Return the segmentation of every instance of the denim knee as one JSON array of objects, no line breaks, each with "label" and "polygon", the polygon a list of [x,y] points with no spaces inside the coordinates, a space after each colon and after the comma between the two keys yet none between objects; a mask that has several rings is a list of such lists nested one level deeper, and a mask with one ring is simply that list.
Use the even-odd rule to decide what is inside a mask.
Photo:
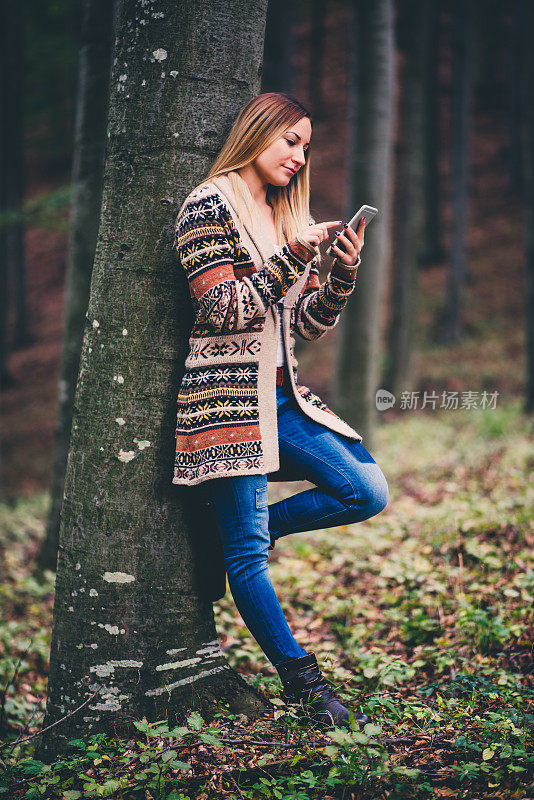
[{"label": "denim knee", "polygon": [[237,581],[243,580],[244,577],[252,578],[263,572],[268,571],[268,548],[267,545],[259,551],[244,551],[225,555],[225,565],[228,576],[230,582],[235,579]]},{"label": "denim knee", "polygon": [[379,513],[385,509],[389,500],[389,490],[387,481],[382,471],[378,468],[378,472],[375,481],[372,486],[372,491],[369,505],[371,506],[373,516]]},{"label": "denim knee", "polygon": [[356,519],[360,519],[362,510],[364,510],[369,518],[381,512],[386,507],[389,500],[389,491],[386,479],[381,469],[375,463],[372,476],[367,482],[362,482],[357,489],[348,481],[344,484],[340,499],[349,511],[353,511]]}]

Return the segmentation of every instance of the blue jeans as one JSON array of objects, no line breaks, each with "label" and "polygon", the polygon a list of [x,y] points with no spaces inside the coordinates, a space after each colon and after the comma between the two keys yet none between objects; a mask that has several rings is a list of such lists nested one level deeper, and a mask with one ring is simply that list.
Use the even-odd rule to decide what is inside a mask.
[{"label": "blue jeans", "polygon": [[[229,585],[235,603],[246,625],[272,664],[308,654],[292,635],[271,581],[268,568],[268,549],[271,535],[277,539],[293,533],[359,522],[375,515],[384,509],[388,501],[388,486],[383,473],[363,445],[331,430],[307,417],[283,387],[276,386],[280,469],[271,474],[216,478],[204,483],[206,498],[211,501],[221,537]],[[268,504],[268,481],[290,481],[307,480],[315,486],[273,504]]]}]

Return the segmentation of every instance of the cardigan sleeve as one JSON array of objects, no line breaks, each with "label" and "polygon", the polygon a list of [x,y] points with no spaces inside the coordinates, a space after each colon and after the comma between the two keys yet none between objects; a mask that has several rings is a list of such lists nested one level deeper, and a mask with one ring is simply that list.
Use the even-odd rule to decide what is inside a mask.
[{"label": "cardigan sleeve", "polygon": [[[313,258],[305,288],[295,305],[295,329],[300,336],[307,340],[316,340],[338,324],[340,313],[345,307],[351,294],[355,287],[355,278],[342,277],[331,270],[323,284],[320,283],[317,260]],[[310,215],[310,224],[314,224],[314,219]]]},{"label": "cardigan sleeve", "polygon": [[183,209],[176,221],[174,245],[187,276],[191,293],[198,305],[198,316],[216,332],[227,332],[247,330],[258,318],[265,315],[270,305],[277,303],[304,272],[307,264],[315,255],[317,251],[302,240],[296,239],[285,243],[279,252],[266,261],[254,274],[237,279],[234,272],[233,249],[228,229],[221,214],[222,206],[212,198],[188,203]]}]

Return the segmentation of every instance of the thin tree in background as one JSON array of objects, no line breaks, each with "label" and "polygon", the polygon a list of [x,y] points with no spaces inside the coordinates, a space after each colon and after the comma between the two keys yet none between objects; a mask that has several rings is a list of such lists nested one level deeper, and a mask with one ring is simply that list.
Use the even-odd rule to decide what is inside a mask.
[{"label": "thin tree in background", "polygon": [[261,87],[261,91],[266,92],[273,91],[278,92],[293,93],[295,86],[295,66],[294,62],[295,42],[295,2],[288,2],[284,0],[269,0],[267,15]]},{"label": "thin tree in background", "polygon": [[[0,391],[12,383],[13,379],[7,367],[7,301],[8,281],[6,252],[7,248],[7,230],[4,216],[7,210],[8,204],[7,185],[5,179],[5,165],[7,157],[6,138],[8,131],[5,122],[5,114],[1,114],[0,123]],[[7,34],[7,4],[0,4],[0,108],[5,109],[7,102],[8,83],[6,58],[7,54],[6,38]],[[0,449],[0,501],[5,501],[2,454]]]},{"label": "thin tree in background", "polygon": [[446,254],[442,243],[443,233],[441,206],[442,184],[439,161],[441,150],[439,60],[440,50],[440,13],[442,6],[441,0],[427,0],[423,4],[424,26],[424,56],[423,79],[424,90],[423,95],[424,110],[423,129],[423,179],[424,183],[423,224],[423,249],[420,260],[421,267],[442,262]]},{"label": "thin tree in background", "polygon": [[[198,520],[188,487],[171,484],[175,452],[176,398],[184,368],[193,316],[186,277],[172,248],[175,217],[185,197],[207,171],[241,107],[258,92],[267,2],[250,5],[241,0],[213,0],[209,5],[162,0],[147,7],[144,0],[121,0],[118,7],[101,215],[76,393],[61,522],[45,726],[62,719],[40,737],[39,759],[55,757],[73,737],[101,731],[130,735],[135,718],[166,719],[171,726],[195,707],[208,719],[227,702],[233,712],[255,714],[265,705],[239,674],[231,669],[219,646],[211,601],[200,594],[198,576],[210,554],[194,559]],[[87,700],[83,710],[67,716]]]},{"label": "thin tree in background", "polygon": [[[0,389],[5,388],[13,382],[7,367],[8,344],[7,339],[7,303],[8,283],[7,260],[7,235],[6,214],[8,206],[8,194],[6,178],[6,162],[8,158],[7,147],[8,128],[6,116],[4,112],[0,116]],[[7,12],[8,8],[7,3],[0,5],[0,109],[7,108],[7,95],[9,91],[9,84],[7,58],[8,16]],[[0,477],[0,496],[3,496],[2,482]]]},{"label": "thin tree in background", "polygon": [[504,3],[500,0],[470,0],[471,6],[472,26],[476,18],[476,34],[471,45],[473,52],[472,80],[474,89],[481,106],[485,109],[496,109],[501,106],[502,100],[498,90],[503,85],[502,74],[502,49],[506,42],[505,29],[509,12],[510,2]]},{"label": "thin tree in background", "polygon": [[512,19],[510,27],[508,53],[508,125],[509,137],[508,160],[509,186],[511,192],[518,193],[523,193],[523,167],[524,163],[522,133],[522,124],[525,111],[523,107],[524,91],[524,48],[521,43],[526,23],[525,13],[526,5],[525,0],[514,0],[512,12]]},{"label": "thin tree in background", "polygon": [[44,568],[56,570],[60,518],[75,393],[80,357],[100,215],[105,154],[109,90],[114,24],[114,3],[109,0],[85,0],[81,42],[73,157],[70,233],[64,302],[64,316],[62,354],[60,373],[51,502],[45,537],[36,561],[37,572]]},{"label": "thin tree in background", "polygon": [[311,22],[310,45],[310,56],[308,72],[309,87],[308,92],[311,104],[312,114],[315,121],[323,119],[325,112],[323,87],[324,63],[326,36],[327,0],[314,0],[311,4]]},{"label": "thin tree in background", "polygon": [[25,5],[19,0],[8,0],[9,15],[8,26],[8,76],[9,88],[7,93],[8,105],[2,112],[8,131],[6,137],[6,161],[4,165],[8,190],[8,208],[16,217],[7,229],[7,251],[8,273],[12,279],[15,313],[13,335],[13,347],[19,349],[34,341],[34,337],[29,328],[27,301],[25,250],[25,232],[26,226],[23,211],[26,188],[26,173],[24,151],[25,132],[23,99],[25,94],[25,67],[26,63],[25,30]]},{"label": "thin tree in background", "polygon": [[527,386],[525,406],[525,411],[531,414],[534,410],[534,51],[531,40],[531,34],[534,29],[534,5],[529,1],[524,8],[525,22],[523,30],[523,53],[525,74],[524,95],[525,123],[525,198],[526,202],[525,215],[525,254],[526,312],[527,378]]},{"label": "thin tree in background", "polygon": [[25,86],[25,5],[19,0],[4,0],[0,18],[1,70],[0,81],[1,85],[0,144],[1,149],[0,196],[2,218],[0,244],[0,280],[2,289],[0,335],[0,372],[4,389],[13,382],[6,368],[7,346],[7,298],[12,298],[14,311],[13,322],[12,347],[16,349],[23,347],[32,341],[28,323],[25,259],[25,224],[23,210],[25,191],[25,173],[24,146],[25,134],[23,102]]},{"label": "thin tree in background", "polygon": [[376,0],[372,3],[356,0],[353,4],[353,28],[350,39],[353,43],[352,80],[352,136],[349,155],[349,200],[347,218],[363,203],[378,207],[379,213],[366,232],[365,245],[353,295],[339,322],[339,345],[334,383],[335,408],[364,438],[367,447],[372,447],[372,433],[376,418],[375,394],[380,370],[380,345],[389,252],[390,211],[394,77],[393,9],[391,0]]},{"label": "thin tree in background", "polygon": [[473,56],[473,14],[474,0],[454,0],[452,4],[453,27],[452,50],[452,107],[451,120],[452,124],[451,165],[452,197],[452,240],[445,303],[441,317],[438,322],[437,340],[446,343],[457,341],[463,334],[462,314],[463,310],[463,294],[467,278],[466,231],[467,227],[471,118]]},{"label": "thin tree in background", "polygon": [[397,41],[404,58],[404,63],[400,78],[399,125],[396,173],[397,190],[393,250],[395,254],[392,279],[392,312],[389,330],[385,376],[383,386],[395,395],[401,389],[409,389],[412,351],[417,302],[417,263],[421,247],[422,219],[422,164],[421,151],[423,120],[423,86],[426,22],[425,17],[433,3],[426,0],[403,0],[397,22]]}]

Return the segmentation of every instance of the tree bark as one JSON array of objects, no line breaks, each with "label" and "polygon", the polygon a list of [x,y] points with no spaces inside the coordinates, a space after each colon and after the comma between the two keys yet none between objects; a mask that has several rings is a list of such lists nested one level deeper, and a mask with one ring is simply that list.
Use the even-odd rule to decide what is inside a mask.
[{"label": "tree bark", "polygon": [[[175,219],[184,197],[205,175],[239,110],[258,90],[267,2],[251,5],[242,0],[213,0],[209,5],[186,0],[161,0],[148,6],[141,0],[120,0],[113,63],[101,217],[76,392],[62,512],[45,726],[63,720],[41,736],[39,758],[54,756],[75,736],[102,731],[130,734],[137,718],[181,720],[192,707],[208,717],[226,701],[233,711],[255,714],[265,706],[241,677],[230,668],[218,644],[211,601],[201,596],[199,585],[203,563],[194,558],[198,519],[188,488],[172,484],[175,445],[176,403],[193,319],[187,281],[172,248]],[[81,711],[62,719],[98,691]]]},{"label": "tree bark", "polygon": [[353,3],[354,23],[352,42],[356,43],[352,65],[352,138],[349,156],[350,199],[346,218],[350,218],[363,202],[378,207],[379,213],[368,230],[355,290],[339,322],[339,344],[334,385],[335,406],[338,413],[361,434],[367,447],[372,447],[372,433],[376,418],[375,394],[379,372],[380,339],[382,326],[389,244],[394,71],[393,26],[393,8],[390,0],[376,0],[372,3],[357,0]]},{"label": "tree bark", "polygon": [[36,564],[37,570],[56,570],[60,519],[74,400],[80,357],[100,215],[105,154],[109,91],[114,25],[114,3],[109,0],[85,0],[80,59],[73,156],[70,234],[65,292],[62,356],[60,371],[53,477],[51,489],[51,504],[46,533]]},{"label": "tree bark", "polygon": [[383,384],[394,395],[401,389],[410,390],[411,357],[417,302],[417,262],[421,247],[422,195],[422,165],[421,152],[423,117],[423,63],[425,36],[425,15],[429,7],[428,0],[404,0],[398,28],[398,42],[404,56],[401,84],[399,118],[399,137],[397,153],[397,210],[394,227],[394,247],[395,259],[393,271],[392,313],[389,330],[386,369]]}]

